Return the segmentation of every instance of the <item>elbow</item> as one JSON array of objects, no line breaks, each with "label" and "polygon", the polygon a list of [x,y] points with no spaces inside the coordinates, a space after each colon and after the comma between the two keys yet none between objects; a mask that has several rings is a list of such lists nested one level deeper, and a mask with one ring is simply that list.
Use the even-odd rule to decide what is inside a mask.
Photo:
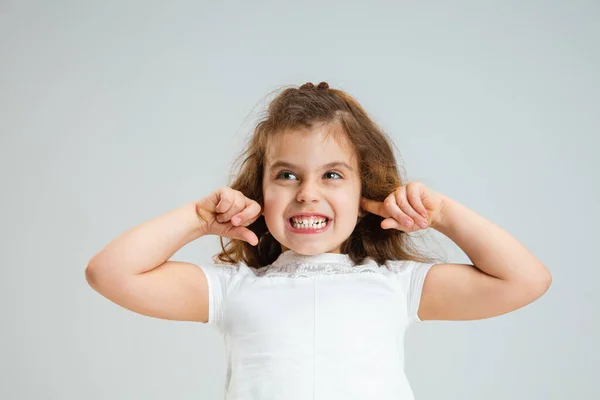
[{"label": "elbow", "polygon": [[89,264],[88,264],[85,269],[85,278],[87,283],[92,287],[94,287],[97,282],[96,277],[96,272],[93,267]]},{"label": "elbow", "polygon": [[543,266],[543,270],[540,274],[540,284],[544,290],[544,293],[551,286],[552,282],[552,276],[550,272],[547,267]]},{"label": "elbow", "polygon": [[546,276],[543,281],[544,291],[545,292],[549,289],[552,283],[552,276],[550,272],[548,271]]},{"label": "elbow", "polygon": [[545,267],[543,270],[534,274],[531,274],[526,277],[519,279],[517,284],[521,289],[522,293],[526,294],[528,298],[533,299],[539,298],[546,293],[549,289],[552,283],[552,276],[548,270]]},{"label": "elbow", "polygon": [[102,277],[107,274],[102,272],[102,267],[95,263],[89,262],[85,269],[85,277],[86,281],[92,288],[96,289],[98,286]]},{"label": "elbow", "polygon": [[546,271],[532,283],[531,286],[535,288],[538,294],[538,297],[540,297],[546,293],[549,289],[552,283],[552,277],[551,273],[547,270]]}]

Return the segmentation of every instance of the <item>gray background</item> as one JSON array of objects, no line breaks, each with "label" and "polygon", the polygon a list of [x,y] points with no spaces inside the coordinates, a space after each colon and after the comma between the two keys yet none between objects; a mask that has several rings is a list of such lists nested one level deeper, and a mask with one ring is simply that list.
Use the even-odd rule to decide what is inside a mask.
[{"label": "gray background", "polygon": [[[225,362],[224,344],[217,332],[202,324],[155,319],[132,313],[100,296],[85,282],[84,269],[91,256],[124,230],[204,195],[226,183],[231,163],[273,91],[284,85],[324,81],[353,95],[396,142],[407,176],[459,201],[511,232],[552,271],[553,285],[541,299],[515,312],[480,321],[430,321],[409,328],[406,339],[406,369],[417,399],[599,399],[597,379],[599,355],[597,236],[599,187],[599,135],[600,5],[594,1],[398,2],[242,2],[163,2],[1,1],[0,6],[0,81],[2,298],[0,399],[220,399],[223,393]],[[173,259],[207,264],[219,248],[217,237],[204,237],[182,248]],[[432,252],[439,248],[451,262],[469,262],[464,252],[438,232],[428,232]]]}]

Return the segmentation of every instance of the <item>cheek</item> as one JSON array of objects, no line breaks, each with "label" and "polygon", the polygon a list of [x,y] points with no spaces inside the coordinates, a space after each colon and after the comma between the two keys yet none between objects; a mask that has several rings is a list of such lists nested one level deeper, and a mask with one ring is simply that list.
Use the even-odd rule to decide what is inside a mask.
[{"label": "cheek", "polygon": [[264,199],[263,197],[264,206],[266,211],[270,212],[277,209],[279,206],[280,208],[281,200],[276,196],[271,196],[267,194],[266,193]]},{"label": "cheek", "polygon": [[285,208],[285,203],[281,197],[282,196],[272,196],[265,192],[263,200],[263,213],[265,220],[269,223],[273,223],[281,218]]},{"label": "cheek", "polygon": [[277,199],[277,198],[281,196],[281,191],[277,190],[277,187],[276,187],[269,185],[268,187],[264,188],[263,189],[263,198],[267,201],[273,201]]}]

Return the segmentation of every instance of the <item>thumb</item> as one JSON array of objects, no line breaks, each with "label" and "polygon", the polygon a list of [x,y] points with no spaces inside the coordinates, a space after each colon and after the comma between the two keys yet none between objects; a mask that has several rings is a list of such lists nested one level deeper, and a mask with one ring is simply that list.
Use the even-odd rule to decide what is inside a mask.
[{"label": "thumb", "polygon": [[254,246],[256,246],[259,240],[254,232],[247,228],[242,226],[238,226],[231,229],[229,236],[236,239],[242,240],[249,243]]}]

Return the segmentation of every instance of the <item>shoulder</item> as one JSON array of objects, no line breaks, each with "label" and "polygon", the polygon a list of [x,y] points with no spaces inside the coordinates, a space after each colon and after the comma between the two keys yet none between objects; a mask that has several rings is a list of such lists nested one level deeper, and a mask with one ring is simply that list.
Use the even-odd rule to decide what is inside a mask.
[{"label": "shoulder", "polygon": [[217,274],[228,277],[241,272],[243,269],[243,263],[233,264],[219,264],[213,263],[211,264],[205,264],[199,265],[199,267],[212,273]]},{"label": "shoulder", "polygon": [[424,284],[426,277],[433,268],[437,264],[433,262],[430,263],[411,260],[387,260],[384,264],[392,277],[400,283],[406,293],[410,293],[412,292],[420,296],[421,290]]},{"label": "shoulder", "polygon": [[387,269],[394,274],[400,276],[409,276],[418,273],[426,272],[436,263],[430,263],[422,262],[411,260],[386,260],[383,265]]},{"label": "shoulder", "polygon": [[207,277],[210,281],[217,282],[222,286],[228,286],[234,282],[242,279],[252,273],[251,270],[243,261],[236,264],[218,264],[214,263],[210,264],[199,265]]}]

